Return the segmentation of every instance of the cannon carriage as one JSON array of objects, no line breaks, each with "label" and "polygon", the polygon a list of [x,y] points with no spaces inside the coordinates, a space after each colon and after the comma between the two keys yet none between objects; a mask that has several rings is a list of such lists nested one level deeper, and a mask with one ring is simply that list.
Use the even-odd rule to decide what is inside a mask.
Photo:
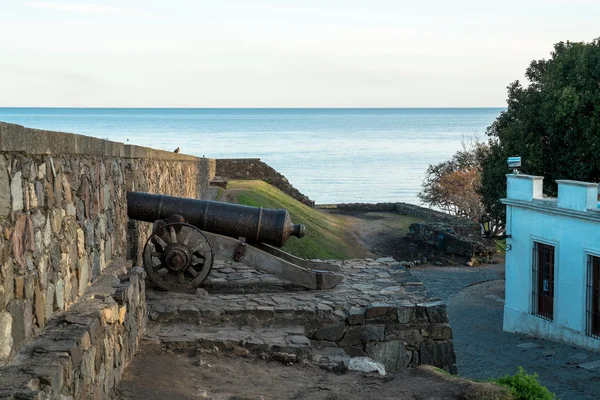
[{"label": "cannon carriage", "polygon": [[250,266],[309,289],[328,289],[334,287],[343,280],[343,275],[335,273],[336,267],[330,264],[301,259],[279,249],[291,236],[304,237],[305,227],[301,224],[292,224],[288,211],[283,209],[266,209],[214,201],[200,200],[136,192],[127,192],[128,215],[130,219],[153,223],[152,233],[144,245],[143,264],[150,280],[163,289],[173,291],[194,291],[209,276],[215,256],[219,255]]}]

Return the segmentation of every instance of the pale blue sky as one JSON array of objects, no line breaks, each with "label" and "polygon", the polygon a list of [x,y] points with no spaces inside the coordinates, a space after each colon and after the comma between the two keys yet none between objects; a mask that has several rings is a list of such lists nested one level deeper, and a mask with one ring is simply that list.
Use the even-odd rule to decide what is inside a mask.
[{"label": "pale blue sky", "polygon": [[354,0],[253,1],[132,0],[44,1],[0,0],[0,106],[203,107],[426,107],[505,106],[507,84],[521,78],[532,59],[548,58],[554,43],[562,40],[589,41],[600,35],[600,0],[423,0],[419,1],[385,0],[358,1]]}]

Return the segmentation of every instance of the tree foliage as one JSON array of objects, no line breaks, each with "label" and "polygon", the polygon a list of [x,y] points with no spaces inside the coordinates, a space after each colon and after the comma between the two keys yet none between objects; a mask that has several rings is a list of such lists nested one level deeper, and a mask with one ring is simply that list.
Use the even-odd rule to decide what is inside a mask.
[{"label": "tree foliage", "polygon": [[463,148],[456,153],[450,160],[434,165],[430,165],[427,170],[422,189],[418,196],[421,201],[457,216],[473,219],[479,218],[483,211],[481,200],[478,190],[480,183],[481,163],[487,151],[487,146],[477,141],[463,142]]},{"label": "tree foliage", "polygon": [[508,87],[508,107],[487,130],[490,148],[483,165],[480,194],[488,212],[497,218],[503,219],[504,207],[498,200],[506,196],[506,161],[509,156],[522,156],[522,173],[544,176],[544,191],[551,196],[556,195],[556,179],[569,179],[587,181],[599,181],[600,175],[600,38],[589,43],[577,42],[561,42],[555,45],[550,59],[532,61],[525,74],[529,84],[525,87],[517,80]]}]

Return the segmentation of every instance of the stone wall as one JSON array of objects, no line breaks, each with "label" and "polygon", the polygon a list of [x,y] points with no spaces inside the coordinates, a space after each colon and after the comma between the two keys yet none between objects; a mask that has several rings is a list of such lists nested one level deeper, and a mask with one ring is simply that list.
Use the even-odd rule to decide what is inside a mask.
[{"label": "stone wall", "polygon": [[278,357],[281,352],[295,354],[297,359],[309,360],[313,358],[317,364],[329,369],[339,370],[347,358],[368,356],[384,365],[387,372],[394,372],[424,364],[430,364],[456,374],[456,361],[452,339],[452,329],[449,323],[445,304],[428,294],[423,284],[405,267],[390,258],[375,260],[356,260],[330,261],[339,268],[335,271],[344,275],[344,281],[332,289],[308,291],[241,263],[218,260],[205,284],[207,291],[193,294],[148,291],[149,326],[147,335],[163,342],[183,342],[187,345],[196,346],[216,345],[222,348],[242,346],[257,354]]},{"label": "stone wall", "polygon": [[8,366],[0,367],[0,398],[13,400],[36,399],[58,399],[62,400],[85,399],[106,399],[113,388],[120,382],[125,368],[131,360],[139,346],[139,339],[145,328],[146,320],[146,311],[144,272],[142,268],[127,269],[123,260],[118,260],[102,274],[68,311],[49,321],[43,334],[35,338],[21,348],[15,361]]},{"label": "stone wall", "polygon": [[216,159],[216,175],[223,178],[242,180],[261,180],[266,182],[299,201],[310,206],[314,206],[314,202],[291,185],[285,177],[277,171],[257,158],[249,158],[245,159]]},{"label": "stone wall", "polygon": [[477,260],[481,262],[489,262],[495,251],[494,241],[482,239],[480,235],[473,234],[468,237],[458,233],[455,228],[451,225],[443,223],[427,222],[424,223],[415,223],[410,225],[407,237],[413,242],[423,245],[431,246],[448,254],[462,257],[467,260]]},{"label": "stone wall", "polygon": [[341,211],[358,212],[395,212],[402,215],[407,215],[419,218],[425,221],[430,222],[443,223],[451,225],[456,230],[464,234],[475,233],[479,228],[478,224],[474,221],[463,218],[459,218],[449,214],[426,207],[400,202],[396,203],[388,202],[386,203],[346,203],[331,205],[323,205],[318,207],[329,208],[334,208]]},{"label": "stone wall", "polygon": [[197,198],[201,198],[215,172],[214,160],[204,159],[71,134],[30,129],[0,122],[0,365],[9,362],[21,347],[41,332],[51,319],[67,311],[81,297],[92,282],[103,274],[104,270],[117,259],[129,256],[135,263],[152,225],[145,223],[128,223],[126,212],[126,190],[134,190]]}]

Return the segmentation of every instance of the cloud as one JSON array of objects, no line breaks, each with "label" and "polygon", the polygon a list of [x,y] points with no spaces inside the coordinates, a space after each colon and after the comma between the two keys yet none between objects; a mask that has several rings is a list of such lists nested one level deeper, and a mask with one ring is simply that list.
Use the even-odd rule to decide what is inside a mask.
[{"label": "cloud", "polygon": [[129,9],[92,3],[64,2],[42,1],[27,1],[23,4],[33,8],[80,13],[103,14],[121,14],[126,13]]}]

